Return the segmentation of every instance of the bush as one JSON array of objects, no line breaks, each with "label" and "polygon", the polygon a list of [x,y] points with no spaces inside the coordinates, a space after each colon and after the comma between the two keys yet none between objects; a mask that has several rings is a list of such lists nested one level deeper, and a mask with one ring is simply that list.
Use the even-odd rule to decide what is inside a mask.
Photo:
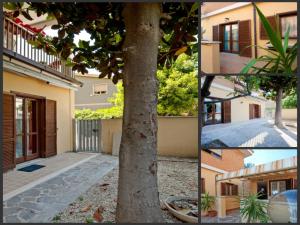
[{"label": "bush", "polygon": [[283,99],[283,102],[282,107],[286,109],[297,108],[297,97],[296,93],[294,93],[290,95]]}]

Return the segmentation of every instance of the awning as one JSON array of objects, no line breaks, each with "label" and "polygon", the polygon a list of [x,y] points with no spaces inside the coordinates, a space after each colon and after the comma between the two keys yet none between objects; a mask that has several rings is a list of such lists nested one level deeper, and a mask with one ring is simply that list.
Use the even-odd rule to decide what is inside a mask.
[{"label": "awning", "polygon": [[216,180],[217,181],[232,179],[237,178],[241,178],[255,176],[262,174],[279,172],[282,171],[293,170],[297,171],[297,157],[295,156],[290,158],[275,161],[268,163],[255,166],[250,168],[242,169],[239,170],[226,173],[217,175]]}]

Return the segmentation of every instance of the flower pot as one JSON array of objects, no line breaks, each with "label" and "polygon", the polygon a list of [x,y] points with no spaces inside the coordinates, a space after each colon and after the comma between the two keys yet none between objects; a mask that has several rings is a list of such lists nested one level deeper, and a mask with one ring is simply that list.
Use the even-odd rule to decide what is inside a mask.
[{"label": "flower pot", "polygon": [[208,211],[206,209],[205,211],[201,210],[201,216],[208,216]]},{"label": "flower pot", "polygon": [[209,217],[213,217],[217,216],[217,211],[215,210],[210,210],[209,212],[208,210],[208,215]]}]

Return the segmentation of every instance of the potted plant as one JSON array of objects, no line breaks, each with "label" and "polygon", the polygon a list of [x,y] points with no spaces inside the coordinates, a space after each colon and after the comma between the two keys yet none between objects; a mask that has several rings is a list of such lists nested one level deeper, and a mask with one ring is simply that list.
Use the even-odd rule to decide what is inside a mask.
[{"label": "potted plant", "polygon": [[201,197],[201,216],[207,216],[210,209],[212,209],[213,206],[215,202],[215,198],[214,196],[210,196],[208,192],[205,192]]},{"label": "potted plant", "polygon": [[270,219],[267,213],[267,211],[268,203],[261,200],[258,198],[263,194],[259,193],[256,193],[258,194],[251,194],[248,196],[240,200],[240,211],[242,222],[251,223],[256,223],[258,222],[263,223],[267,223]]}]

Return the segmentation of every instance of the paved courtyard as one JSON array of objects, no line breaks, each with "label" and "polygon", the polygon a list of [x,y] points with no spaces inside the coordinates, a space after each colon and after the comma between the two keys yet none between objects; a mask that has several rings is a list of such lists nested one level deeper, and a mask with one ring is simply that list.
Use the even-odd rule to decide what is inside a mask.
[{"label": "paved courtyard", "polygon": [[[297,147],[297,135],[295,127],[285,126],[285,129],[280,129],[274,125],[273,121],[265,119],[254,119],[248,121],[242,122],[238,122],[212,125],[204,126],[202,130],[201,145],[207,148],[212,147],[279,147]],[[222,146],[215,146],[216,143]]]},{"label": "paved courtyard", "polygon": [[[95,157],[90,157],[86,160],[63,172],[52,178],[51,177],[51,173],[48,175],[50,179],[30,188],[3,201],[3,222],[49,222],[59,212],[65,208],[79,196],[86,191],[93,185],[98,182],[108,173],[117,167],[118,162],[117,157],[99,154],[95,154]],[[83,159],[86,155],[82,155]],[[23,176],[26,176],[25,171]]]},{"label": "paved courtyard", "polygon": [[217,216],[213,217],[201,217],[201,223],[241,223],[240,214],[239,210],[234,210],[227,214],[228,215],[224,218],[218,218]]}]

